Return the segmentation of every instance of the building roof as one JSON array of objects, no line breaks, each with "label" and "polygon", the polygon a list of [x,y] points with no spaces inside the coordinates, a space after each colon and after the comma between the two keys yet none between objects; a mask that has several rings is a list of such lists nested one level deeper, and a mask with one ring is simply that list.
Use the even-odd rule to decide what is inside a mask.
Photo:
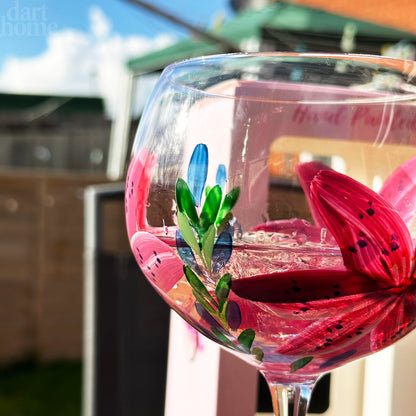
[{"label": "building roof", "polygon": [[360,19],[375,23],[384,26],[394,28],[412,33],[416,33],[416,2],[413,0],[383,0],[381,3],[380,0],[330,0],[290,0],[299,5],[324,9],[326,12],[339,14],[353,18]]},{"label": "building roof", "polygon": [[[353,25],[358,36],[384,41],[389,40],[393,43],[406,39],[416,41],[416,34],[411,33],[365,21],[328,12],[323,10],[285,2],[274,2],[257,11],[247,10],[241,12],[232,20],[224,25],[215,35],[226,39],[237,47],[244,49],[243,43],[255,39],[260,39],[264,30],[270,30],[289,31],[293,34],[309,33],[323,37],[335,34],[341,36],[347,24]],[[207,40],[188,38],[166,48],[131,60],[127,64],[128,68],[136,74],[146,73],[161,70],[170,63],[184,59],[211,54],[227,52],[220,44]]]},{"label": "building roof", "polygon": [[76,112],[85,112],[104,113],[104,104],[102,98],[94,97],[62,96],[27,94],[0,93],[0,111],[14,111],[18,110],[23,111],[43,111],[52,110],[59,113]]}]

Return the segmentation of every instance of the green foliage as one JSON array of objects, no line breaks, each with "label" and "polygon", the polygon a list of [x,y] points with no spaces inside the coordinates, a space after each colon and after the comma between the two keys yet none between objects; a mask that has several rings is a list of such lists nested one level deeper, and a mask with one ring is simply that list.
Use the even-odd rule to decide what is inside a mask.
[{"label": "green foliage", "polygon": [[[205,190],[205,199],[199,218],[192,194],[187,184],[183,179],[179,178],[176,183],[175,193],[178,210],[177,215],[178,224],[182,237],[195,254],[200,258],[209,275],[214,271],[212,263],[216,237],[229,227],[229,222],[233,217],[231,211],[238,199],[240,192],[240,187],[233,188],[223,199],[222,188],[218,184],[211,188],[206,185]],[[254,329],[247,329],[241,332],[237,340],[233,341],[228,322],[229,308],[228,298],[231,288],[232,277],[228,272],[219,279],[215,289],[215,298],[200,279],[190,267],[185,264],[184,273],[186,278],[198,303],[203,307],[208,314],[220,324],[223,329],[213,326],[211,330],[217,340],[228,347],[238,351],[252,354],[258,361],[262,361],[264,355],[262,350],[256,347],[252,349],[255,333]]]},{"label": "green foliage", "polygon": [[235,205],[239,197],[240,193],[240,189],[239,187],[235,187],[225,196],[218,214],[216,221],[216,226],[218,226],[225,217],[231,210]]},{"label": "green foliage", "polygon": [[[201,244],[203,243],[205,236],[208,232],[212,233],[212,226],[215,226],[217,235],[228,228],[229,222],[233,217],[231,211],[238,199],[240,194],[240,187],[235,187],[223,198],[221,186],[217,185],[211,188],[206,185],[205,192],[205,200],[199,218],[191,192],[187,184],[182,178],[178,178],[176,183],[175,192],[176,201],[178,209],[178,224],[181,232],[185,240],[188,244],[197,254],[201,256],[201,254],[197,248],[193,237],[195,232],[199,239]],[[209,268],[207,256],[205,254],[205,259]],[[208,256],[210,259],[210,254],[208,250]]]},{"label": "green foliage", "polygon": [[210,191],[207,196],[202,209],[199,222],[199,234],[202,235],[209,229],[209,227],[215,223],[220,208],[222,197],[222,191],[220,186],[216,184]]},{"label": "green foliage", "polygon": [[187,244],[201,257],[202,255],[200,249],[199,244],[193,231],[186,217],[183,213],[179,211],[177,214],[177,217],[178,223],[182,236]]},{"label": "green foliage", "polygon": [[202,241],[202,249],[203,255],[210,275],[212,272],[212,257],[213,249],[215,242],[216,231],[214,225],[211,225],[208,229],[206,233],[204,235]]},{"label": "green foliage", "polygon": [[291,363],[290,367],[290,371],[291,373],[295,372],[300,369],[307,365],[307,364],[313,360],[313,358],[312,356],[308,356],[299,359]]},{"label": "green foliage", "polygon": [[215,327],[211,327],[211,330],[218,340],[223,344],[234,350],[242,352],[240,348],[229,339],[228,339],[226,335],[217,328]]},{"label": "green foliage", "polygon": [[82,366],[80,362],[58,362],[46,364],[42,364],[34,359],[30,359],[0,369],[0,415],[9,416],[79,416],[81,412]]},{"label": "green foliage", "polygon": [[187,216],[194,227],[198,227],[198,216],[195,205],[194,200],[187,184],[182,178],[178,178],[176,183],[175,194],[177,206],[179,211]]},{"label": "green foliage", "polygon": [[231,287],[231,281],[232,279],[230,274],[226,272],[226,274],[222,276],[222,277],[217,284],[215,291],[215,294],[218,301],[221,302],[225,300],[228,298]]},{"label": "green foliage", "polygon": [[213,298],[205,286],[200,280],[194,272],[188,266],[184,266],[184,272],[186,278],[193,290],[193,293],[197,295],[199,299],[203,299],[205,303],[210,303],[218,307],[217,302]]},{"label": "green foliage", "polygon": [[255,331],[251,329],[247,329],[240,333],[240,334],[238,338],[239,344],[241,345],[249,352],[251,351],[251,347],[255,337]]},{"label": "green foliage", "polygon": [[262,349],[258,347],[254,347],[251,351],[251,353],[255,358],[258,362],[262,362],[264,357],[264,353]]}]

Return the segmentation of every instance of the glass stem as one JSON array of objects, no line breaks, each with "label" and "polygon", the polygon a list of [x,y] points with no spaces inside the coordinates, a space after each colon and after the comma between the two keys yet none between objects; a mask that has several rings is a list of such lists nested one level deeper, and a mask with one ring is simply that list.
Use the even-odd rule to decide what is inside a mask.
[{"label": "glass stem", "polygon": [[289,390],[291,390],[291,387],[285,385],[274,383],[270,383],[269,388],[271,393],[272,403],[274,414],[274,416],[289,416],[289,408],[288,404],[289,404],[288,398],[289,394]]},{"label": "glass stem", "polygon": [[[274,416],[306,416],[309,403],[313,387],[315,383],[309,383],[290,385],[282,384],[275,382],[270,382],[269,387],[271,394]],[[289,403],[293,404],[293,413],[289,414]]]},{"label": "glass stem", "polygon": [[315,384],[305,384],[303,385],[299,385],[295,387],[294,408],[293,412],[293,416],[306,416],[307,411],[312,392],[313,386]]}]

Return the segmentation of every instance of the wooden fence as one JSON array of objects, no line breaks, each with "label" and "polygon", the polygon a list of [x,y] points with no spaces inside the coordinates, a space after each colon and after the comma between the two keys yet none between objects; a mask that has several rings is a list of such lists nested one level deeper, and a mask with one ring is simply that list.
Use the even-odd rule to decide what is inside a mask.
[{"label": "wooden fence", "polygon": [[[30,354],[35,354],[44,361],[59,359],[79,359],[82,353],[83,291],[83,192],[86,185],[105,182],[106,178],[98,177],[20,174],[10,173],[0,173],[0,362],[16,360]],[[123,219],[123,207],[114,207],[118,216],[116,228],[122,233]]]}]

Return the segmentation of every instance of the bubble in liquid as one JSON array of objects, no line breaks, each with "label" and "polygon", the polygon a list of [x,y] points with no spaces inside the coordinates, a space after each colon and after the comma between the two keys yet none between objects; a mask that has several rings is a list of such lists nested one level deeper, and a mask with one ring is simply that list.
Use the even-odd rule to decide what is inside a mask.
[{"label": "bubble in liquid", "polygon": [[256,239],[257,243],[264,243],[266,238],[266,235],[264,231],[258,231],[256,234]]},{"label": "bubble in liquid", "polygon": [[281,242],[282,239],[280,235],[276,233],[273,233],[270,238],[271,242],[273,243],[277,243]]},{"label": "bubble in liquid", "polygon": [[241,224],[236,220],[235,219],[231,222],[230,222],[234,229],[233,238],[237,240],[241,240],[243,235],[242,230]]},{"label": "bubble in liquid", "polygon": [[307,237],[306,235],[302,233],[298,233],[296,236],[296,240],[297,244],[302,245],[307,242]]},{"label": "bubble in liquid", "polygon": [[256,242],[256,234],[253,232],[244,232],[246,233],[242,234],[242,238],[244,241],[245,242],[251,244],[255,244]]},{"label": "bubble in liquid", "polygon": [[324,227],[322,227],[321,230],[321,239],[320,243],[323,244],[325,244],[325,242],[327,234],[327,229]]}]

